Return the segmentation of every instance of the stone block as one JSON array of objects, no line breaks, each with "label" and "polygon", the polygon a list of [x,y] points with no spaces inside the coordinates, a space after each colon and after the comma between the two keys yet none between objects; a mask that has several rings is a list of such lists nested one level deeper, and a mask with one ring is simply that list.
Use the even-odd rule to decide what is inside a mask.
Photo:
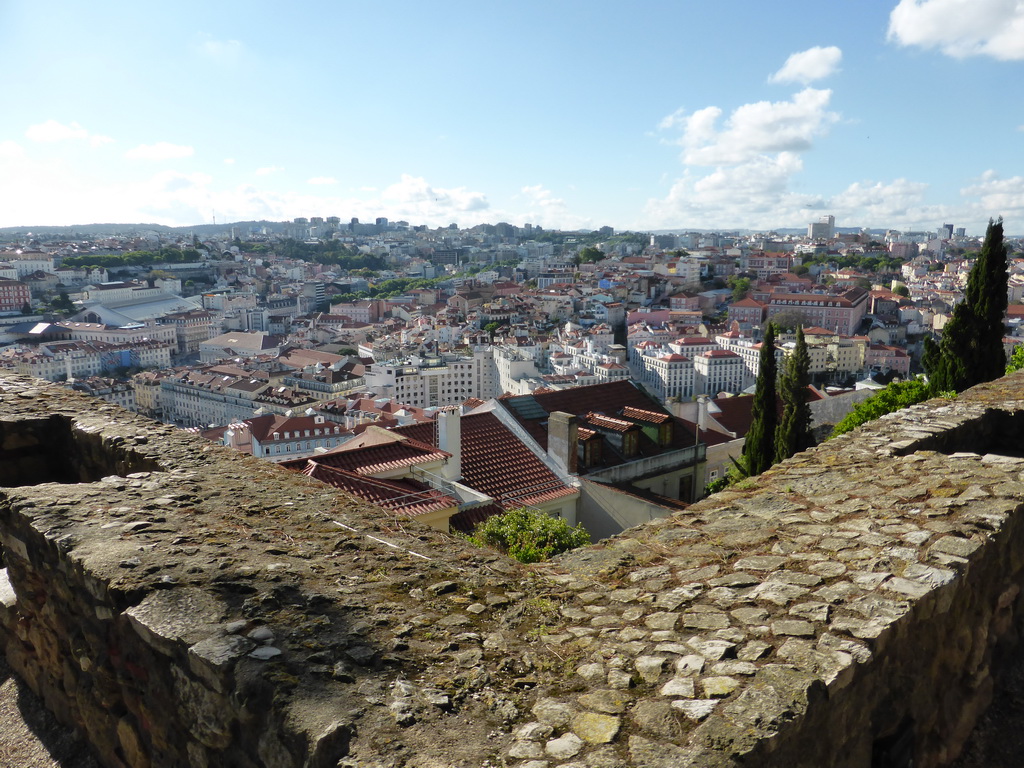
[{"label": "stone block", "polygon": [[125,613],[139,637],[151,647],[164,655],[171,656],[189,646],[218,633],[226,609],[221,601],[206,591],[194,587],[153,592],[138,605],[128,609]]}]

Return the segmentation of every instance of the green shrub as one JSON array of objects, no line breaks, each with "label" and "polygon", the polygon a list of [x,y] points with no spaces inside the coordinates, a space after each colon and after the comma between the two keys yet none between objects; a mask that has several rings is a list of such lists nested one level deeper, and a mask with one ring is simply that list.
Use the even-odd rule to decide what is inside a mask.
[{"label": "green shrub", "polygon": [[834,427],[830,438],[846,433],[865,423],[890,413],[924,401],[933,395],[927,383],[919,378],[906,381],[891,383],[869,399],[857,404],[852,411]]},{"label": "green shrub", "polygon": [[480,524],[469,538],[476,545],[494,548],[523,563],[539,562],[560,553],[590,543],[590,536],[580,524],[571,528],[565,520],[532,509],[518,508],[492,517]]}]

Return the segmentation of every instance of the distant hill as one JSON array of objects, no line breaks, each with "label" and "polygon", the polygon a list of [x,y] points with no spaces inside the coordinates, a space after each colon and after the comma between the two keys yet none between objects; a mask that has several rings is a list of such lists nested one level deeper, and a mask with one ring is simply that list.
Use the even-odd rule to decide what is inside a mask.
[{"label": "distant hill", "polygon": [[0,235],[57,235],[72,238],[76,235],[90,236],[111,234],[120,235],[142,235],[147,233],[174,234],[195,234],[201,237],[217,235],[230,235],[231,229],[236,228],[241,236],[246,235],[251,227],[266,227],[275,232],[285,226],[285,222],[257,221],[243,221],[222,224],[204,224],[175,227],[152,223],[101,223],[60,226],[50,225],[5,227],[0,228]]}]

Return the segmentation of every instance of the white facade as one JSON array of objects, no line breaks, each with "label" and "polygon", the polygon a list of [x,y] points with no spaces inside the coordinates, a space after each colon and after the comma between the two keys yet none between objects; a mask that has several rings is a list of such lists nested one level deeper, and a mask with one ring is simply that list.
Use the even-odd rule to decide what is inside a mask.
[{"label": "white facade", "polygon": [[169,368],[171,347],[167,343],[151,342],[119,345],[105,344],[101,342],[81,342],[71,341],[43,344],[34,350],[24,352],[14,358],[15,369],[20,373],[52,381],[62,381],[73,378],[84,378],[95,376],[121,368]]},{"label": "white facade", "polygon": [[654,355],[644,358],[645,370],[649,376],[647,380],[654,388],[659,398],[663,401],[670,397],[685,399],[691,398],[694,394],[695,378],[695,369],[694,362],[685,356],[676,354]]},{"label": "white facade", "polygon": [[696,394],[716,394],[722,392],[739,393],[743,391],[747,374],[742,358],[735,353],[724,350],[713,350],[699,355],[694,359],[695,377],[695,388]]},{"label": "white facade", "polygon": [[498,382],[494,357],[488,348],[476,352],[470,357],[449,356],[432,358],[411,357],[404,360],[396,360],[373,364],[365,374],[367,388],[379,395],[392,398],[403,404],[424,408],[459,404],[469,398],[487,399],[495,395]]}]

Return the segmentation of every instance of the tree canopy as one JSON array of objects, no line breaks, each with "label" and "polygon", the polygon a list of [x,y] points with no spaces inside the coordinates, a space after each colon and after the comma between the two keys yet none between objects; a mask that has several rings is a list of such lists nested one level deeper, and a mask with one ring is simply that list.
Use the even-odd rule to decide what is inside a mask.
[{"label": "tree canopy", "polygon": [[602,260],[607,257],[604,252],[597,248],[592,246],[587,246],[580,250],[577,256],[577,263],[594,263]]},{"label": "tree canopy", "polygon": [[1002,341],[1004,333],[1004,317],[1007,306],[1007,253],[1003,238],[1003,225],[1001,218],[996,222],[990,220],[982,249],[969,274],[964,299],[954,310],[952,316],[943,329],[941,339],[938,344],[926,337],[922,359],[933,393],[948,391],[960,392],[976,384],[992,380],[1004,374],[1006,362]]},{"label": "tree canopy", "polygon": [[752,421],[744,443],[742,458],[744,471],[751,476],[762,473],[772,465],[775,457],[775,436],[778,419],[776,409],[776,381],[777,369],[775,353],[775,329],[773,324],[769,323],[765,332],[759,358],[759,366],[752,408]]},{"label": "tree canopy", "polygon": [[172,264],[197,262],[201,260],[201,256],[198,251],[191,249],[181,249],[169,247],[165,247],[155,251],[133,251],[120,254],[86,254],[64,258],[61,263],[61,267],[74,268],[93,268],[100,267],[110,269],[119,269],[135,266],[149,266],[155,264]]},{"label": "tree canopy", "polygon": [[813,441],[811,431],[811,413],[807,398],[807,389],[810,379],[809,375],[810,359],[802,327],[798,327],[796,337],[796,344],[793,353],[787,360],[778,388],[783,404],[783,416],[776,430],[775,445],[775,462],[780,462],[811,446]]}]

